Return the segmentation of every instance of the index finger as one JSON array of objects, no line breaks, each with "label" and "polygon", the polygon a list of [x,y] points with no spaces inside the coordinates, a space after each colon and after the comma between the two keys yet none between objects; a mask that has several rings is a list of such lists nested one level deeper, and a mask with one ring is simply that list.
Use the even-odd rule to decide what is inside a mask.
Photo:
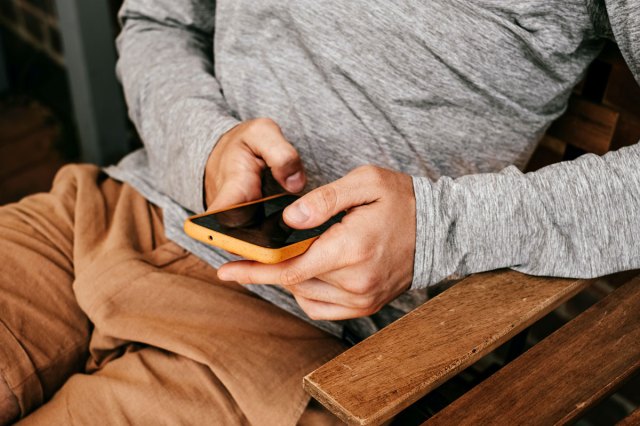
[{"label": "index finger", "polygon": [[317,240],[311,246],[305,253],[299,256],[277,264],[266,264],[250,261],[241,261],[228,263],[219,268],[218,277],[225,281],[236,281],[242,284],[277,284],[285,286],[295,285],[322,274],[349,266],[350,262],[348,257],[343,254],[347,249],[345,244],[341,244],[340,237],[336,237],[335,233],[331,236],[326,233]]},{"label": "index finger", "polygon": [[270,169],[273,176],[282,187],[291,192],[298,192],[302,190],[306,182],[306,178],[302,161],[297,151],[292,144],[287,141],[279,126],[273,121],[269,119],[256,119],[254,125],[244,138],[244,142],[255,155],[263,159]]}]

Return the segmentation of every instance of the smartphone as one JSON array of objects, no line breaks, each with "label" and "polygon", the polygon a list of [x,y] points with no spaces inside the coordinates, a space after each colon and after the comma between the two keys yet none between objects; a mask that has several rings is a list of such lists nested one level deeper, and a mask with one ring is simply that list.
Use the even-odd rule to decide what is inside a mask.
[{"label": "smartphone", "polygon": [[184,229],[187,235],[195,239],[251,260],[271,264],[281,262],[304,253],[316,238],[334,224],[340,222],[345,213],[338,214],[320,226],[311,229],[299,230],[291,228],[284,222],[282,214],[284,209],[298,199],[298,196],[290,194],[280,194],[254,201],[233,206],[227,208],[190,217],[184,222]]}]

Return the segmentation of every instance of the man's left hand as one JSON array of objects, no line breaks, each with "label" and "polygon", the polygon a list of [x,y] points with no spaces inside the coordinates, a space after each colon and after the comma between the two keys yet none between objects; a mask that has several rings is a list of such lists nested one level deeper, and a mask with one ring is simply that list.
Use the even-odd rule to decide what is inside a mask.
[{"label": "man's left hand", "polygon": [[284,221],[296,230],[317,227],[340,212],[347,210],[346,216],[320,236],[304,254],[276,265],[267,265],[249,261],[232,262],[221,267],[218,272],[219,279],[247,284],[278,284],[289,290],[310,318],[318,320],[339,320],[371,315],[409,288],[412,281],[415,246],[415,200],[411,176],[372,166],[364,166],[356,169],[341,179],[312,191],[285,209]]}]

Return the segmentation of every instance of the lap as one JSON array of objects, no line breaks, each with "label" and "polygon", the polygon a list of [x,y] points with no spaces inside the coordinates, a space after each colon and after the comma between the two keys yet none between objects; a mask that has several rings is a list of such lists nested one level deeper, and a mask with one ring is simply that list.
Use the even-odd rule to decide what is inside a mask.
[{"label": "lap", "polygon": [[[16,255],[10,263],[27,275],[13,275],[21,284],[12,284],[10,279],[0,279],[13,295],[23,282],[37,275],[36,284],[24,287],[24,294],[14,300],[3,295],[0,302],[17,307],[12,316],[26,322],[39,317],[33,324],[53,322],[60,331],[43,338],[45,331],[33,332],[34,345],[42,345],[49,365],[57,363],[48,352],[66,350],[77,344],[82,353],[88,353],[79,372],[76,358],[71,368],[62,369],[67,376],[76,372],[54,399],[40,410],[54,410],[59,399],[87,393],[76,390],[111,383],[108,374],[121,374],[120,370],[136,369],[138,373],[153,379],[154,372],[144,372],[144,359],[152,359],[177,371],[193,369],[207,373],[211,384],[218,383],[245,418],[252,423],[271,424],[293,423],[302,412],[308,400],[301,387],[302,376],[342,349],[342,345],[332,337],[255,296],[239,285],[218,281],[214,269],[165,238],[160,212],[129,187],[109,179],[99,181],[97,168],[76,167],[61,171],[50,194],[41,194],[43,206],[54,206],[48,216],[44,207],[35,208],[29,200],[0,209],[0,228],[8,227],[6,216],[14,216],[18,222],[26,217],[35,219],[24,235],[41,235],[31,254],[46,266],[34,270],[23,261],[24,257]],[[178,374],[167,388],[148,386],[150,394],[163,391],[189,394],[195,384]],[[222,404],[221,412],[231,416],[218,389],[209,396]],[[23,307],[25,298],[37,299],[33,308]],[[16,246],[23,247],[23,238],[13,234]],[[59,305],[47,308],[47,300],[53,298]],[[147,414],[163,416],[163,411],[152,410]],[[39,288],[48,285],[46,295],[38,293]],[[47,361],[33,367],[40,372]],[[17,399],[29,400],[26,391]],[[145,394],[141,385],[132,390]],[[26,405],[21,401],[21,413],[25,414]],[[10,324],[11,332],[20,327]],[[89,321],[93,329],[89,336]]]},{"label": "lap", "polygon": [[124,354],[92,374],[74,374],[55,395],[52,400],[24,419],[19,425],[50,425],[54,418],[56,424],[115,424],[146,423],[177,424],[248,424],[247,420],[223,385],[207,367],[190,359],[151,347],[137,347],[132,344]]}]

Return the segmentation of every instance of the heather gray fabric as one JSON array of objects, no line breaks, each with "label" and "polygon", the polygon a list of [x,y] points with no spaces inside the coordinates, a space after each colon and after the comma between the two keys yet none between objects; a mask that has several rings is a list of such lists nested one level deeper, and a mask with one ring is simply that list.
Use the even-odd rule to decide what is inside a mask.
[{"label": "heather gray fabric", "polygon": [[[413,175],[417,206],[417,230],[413,288],[374,316],[348,322],[358,335],[366,336],[426,299],[426,287],[448,278],[507,266],[531,274],[588,277],[640,267],[640,247],[635,238],[640,226],[640,149],[638,145],[600,158],[591,156],[528,174],[520,173],[549,123],[564,111],[571,90],[600,51],[605,37],[614,36],[637,78],[640,74],[640,3],[626,0],[534,0],[511,2],[492,0],[381,1],[355,0],[345,2],[220,0],[127,0],[120,11],[124,26],[118,41],[120,56],[118,67],[132,117],[146,146],[107,171],[115,178],[129,182],[151,201],[163,207],[168,237],[217,267],[231,257],[185,237],[181,225],[188,211],[203,211],[203,177],[206,158],[220,136],[241,120],[264,116],[276,120],[291,143],[299,150],[308,172],[310,188],[335,180],[361,164],[376,164]],[[306,319],[294,300],[274,286],[251,286],[252,291]],[[339,335],[343,323],[315,322],[320,327]]]}]

